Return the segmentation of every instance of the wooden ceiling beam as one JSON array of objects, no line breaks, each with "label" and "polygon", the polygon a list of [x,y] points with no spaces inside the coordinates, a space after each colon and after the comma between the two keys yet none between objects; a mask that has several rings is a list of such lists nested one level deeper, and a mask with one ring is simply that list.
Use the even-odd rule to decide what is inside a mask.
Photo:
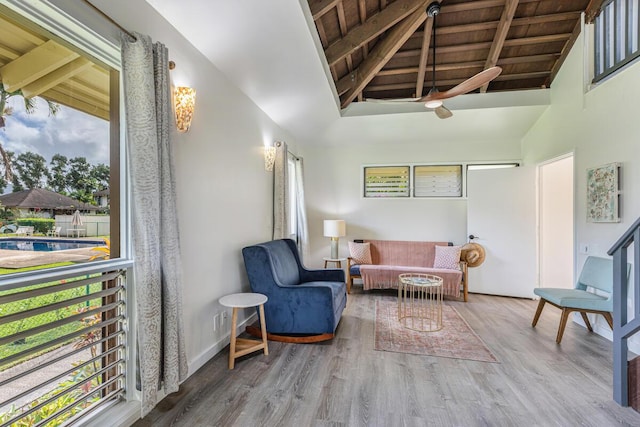
[{"label": "wooden ceiling beam", "polygon": [[[500,19],[485,65],[485,70],[496,65],[501,52],[513,19],[516,10],[520,0],[507,0]],[[481,93],[486,93],[489,83],[489,81],[479,88]]]},{"label": "wooden ceiling beam", "polygon": [[[342,37],[344,37],[348,32],[344,10],[344,7],[342,1],[336,5],[339,26]],[[352,59],[350,54],[345,56],[347,68],[350,73],[353,69]]]},{"label": "wooden ceiling beam", "polygon": [[[501,7],[505,5],[505,0],[482,0],[478,1],[470,1],[465,3],[461,3],[449,5],[443,5],[441,9],[441,13],[446,13],[463,12],[496,7]],[[536,2],[535,3],[541,0],[520,0],[520,4]]]},{"label": "wooden ceiling beam", "polygon": [[[366,22],[367,16],[366,4],[366,0],[358,0],[358,12],[361,25]],[[362,45],[362,49],[363,59],[366,59],[368,55],[368,44],[366,43]],[[361,102],[363,101],[363,95],[361,91],[358,95],[358,101]]]},{"label": "wooden ceiling beam", "polygon": [[[353,73],[349,73],[339,81],[337,87],[344,87],[346,83],[349,88],[344,94],[340,107],[345,108],[367,85],[416,30],[425,21],[427,17],[425,8],[428,1],[421,1],[417,8],[408,16],[388,32],[386,37],[378,42],[370,54]],[[386,7],[388,9],[401,1],[399,0]]]},{"label": "wooden ceiling beam", "polygon": [[417,76],[416,90],[415,97],[422,97],[424,88],[424,81],[429,50],[429,46],[431,39],[431,35],[433,27],[433,18],[427,18],[424,25],[423,38]]},{"label": "wooden ceiling beam", "polygon": [[425,8],[428,2],[424,0],[397,0],[387,7],[369,18],[366,22],[351,29],[347,35],[330,46],[324,51],[329,65],[333,65],[355,50],[359,48],[396,24],[401,21],[419,8]]},{"label": "wooden ceiling beam", "polygon": [[[547,23],[574,20],[579,18],[582,12],[580,11],[575,11],[573,12],[568,12],[520,18],[514,18],[511,23],[511,27],[533,25],[543,24]],[[491,21],[489,22],[483,22],[468,24],[455,25],[437,28],[436,33],[439,37],[441,35],[456,34],[466,32],[473,32],[496,29],[501,21]],[[415,37],[422,37],[422,32],[416,32]]]},{"label": "wooden ceiling beam", "polygon": [[50,40],[31,50],[0,68],[0,74],[5,90],[12,92],[18,90],[79,57],[78,54],[52,40]]},{"label": "wooden ceiling beam", "polygon": [[594,22],[595,18],[599,15],[603,4],[606,0],[591,0],[585,9],[585,23],[589,24]]},{"label": "wooden ceiling beam", "polygon": [[93,65],[93,63],[87,59],[80,57],[31,83],[22,87],[22,93],[24,97],[28,99],[39,95],[65,81],[82,72]]},{"label": "wooden ceiling beam", "polygon": [[502,74],[495,78],[494,81],[504,81],[523,80],[528,79],[548,77],[550,73],[549,71],[542,71],[538,72],[519,73],[513,74]]},{"label": "wooden ceiling beam", "polygon": [[[561,33],[559,34],[555,34],[540,36],[528,37],[506,40],[503,47],[511,47],[524,45],[548,43],[553,42],[566,41],[571,37],[572,33]],[[475,50],[490,49],[492,42],[481,42],[475,43],[445,46],[438,46],[438,52],[439,54],[465,52]],[[411,49],[398,52],[396,55],[397,58],[403,58],[417,56],[421,54],[421,49]]]},{"label": "wooden ceiling beam", "polygon": [[[502,74],[493,81],[509,81],[548,77],[550,71],[542,71],[540,72],[536,72],[512,74]],[[367,92],[371,92],[395,90],[400,90],[413,89],[414,85],[410,82],[405,83],[397,83],[387,84],[371,85],[366,88]],[[449,79],[436,82],[439,87],[454,87],[467,79]]]},{"label": "wooden ceiling beam", "polygon": [[[534,55],[514,57],[504,58],[499,58],[497,65],[506,65],[550,61],[556,61],[560,55],[558,54],[542,54],[540,55]],[[448,71],[473,68],[484,68],[485,61],[468,61],[468,62],[437,64],[436,67],[436,71]],[[390,76],[408,74],[414,74],[419,71],[419,67],[399,67],[401,68],[383,69],[378,72],[377,76]]]},{"label": "wooden ceiling beam", "polygon": [[342,2],[342,0],[309,0],[309,5],[314,22],[316,21],[336,6],[337,4]]}]

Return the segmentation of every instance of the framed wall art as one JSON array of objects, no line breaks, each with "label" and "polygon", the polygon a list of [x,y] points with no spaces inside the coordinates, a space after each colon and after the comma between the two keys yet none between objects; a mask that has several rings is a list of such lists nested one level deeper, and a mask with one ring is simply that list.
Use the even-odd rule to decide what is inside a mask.
[{"label": "framed wall art", "polygon": [[621,165],[620,163],[612,163],[588,169],[587,170],[587,222],[620,222],[619,208],[620,198],[619,176]]}]

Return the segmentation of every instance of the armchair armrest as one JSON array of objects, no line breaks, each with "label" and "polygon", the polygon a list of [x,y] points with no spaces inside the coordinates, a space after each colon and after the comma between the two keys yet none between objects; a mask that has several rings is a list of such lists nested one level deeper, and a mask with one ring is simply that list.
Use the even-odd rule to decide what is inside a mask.
[{"label": "armchair armrest", "polygon": [[326,281],[345,282],[345,275],[343,269],[330,269],[308,270],[305,269],[300,272],[300,277],[302,282],[317,281]]}]

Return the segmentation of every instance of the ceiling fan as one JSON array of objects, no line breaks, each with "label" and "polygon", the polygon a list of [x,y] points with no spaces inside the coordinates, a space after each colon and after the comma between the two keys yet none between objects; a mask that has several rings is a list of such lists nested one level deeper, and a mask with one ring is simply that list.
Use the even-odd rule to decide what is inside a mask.
[{"label": "ceiling fan", "polygon": [[427,8],[427,15],[433,19],[432,32],[433,47],[432,66],[432,87],[427,95],[422,97],[417,100],[419,102],[424,102],[426,107],[434,110],[437,116],[442,119],[448,118],[452,116],[452,112],[443,106],[443,100],[467,93],[479,88],[496,78],[502,72],[501,68],[497,66],[491,67],[475,75],[452,88],[443,92],[439,92],[436,86],[435,74],[436,72],[436,18],[440,11],[440,3],[434,0]]}]

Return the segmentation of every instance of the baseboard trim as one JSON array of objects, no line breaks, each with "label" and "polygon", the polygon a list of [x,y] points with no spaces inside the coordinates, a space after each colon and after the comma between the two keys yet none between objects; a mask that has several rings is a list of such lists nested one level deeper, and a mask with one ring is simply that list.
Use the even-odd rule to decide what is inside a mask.
[{"label": "baseboard trim", "polygon": [[86,427],[100,427],[104,426],[123,427],[128,427],[132,425],[141,418],[141,401],[128,401],[119,403],[95,414],[82,424]]},{"label": "baseboard trim", "polygon": [[[187,379],[203,366],[211,359],[223,350],[230,342],[230,333],[228,333],[197,356],[195,358],[188,362],[188,372]],[[236,334],[244,332],[246,324],[251,323],[257,320],[257,314],[255,312],[237,325],[236,330]]]},{"label": "baseboard trim", "polygon": [[[597,315],[595,321],[594,320],[593,315],[589,317],[594,333],[595,333],[605,338],[610,341],[613,341],[613,333],[608,325],[601,316]],[[635,341],[632,339],[628,339],[628,350],[635,354],[640,354],[640,342]],[[584,322],[579,313],[572,313],[574,322],[579,325],[586,329],[586,326]]]}]

